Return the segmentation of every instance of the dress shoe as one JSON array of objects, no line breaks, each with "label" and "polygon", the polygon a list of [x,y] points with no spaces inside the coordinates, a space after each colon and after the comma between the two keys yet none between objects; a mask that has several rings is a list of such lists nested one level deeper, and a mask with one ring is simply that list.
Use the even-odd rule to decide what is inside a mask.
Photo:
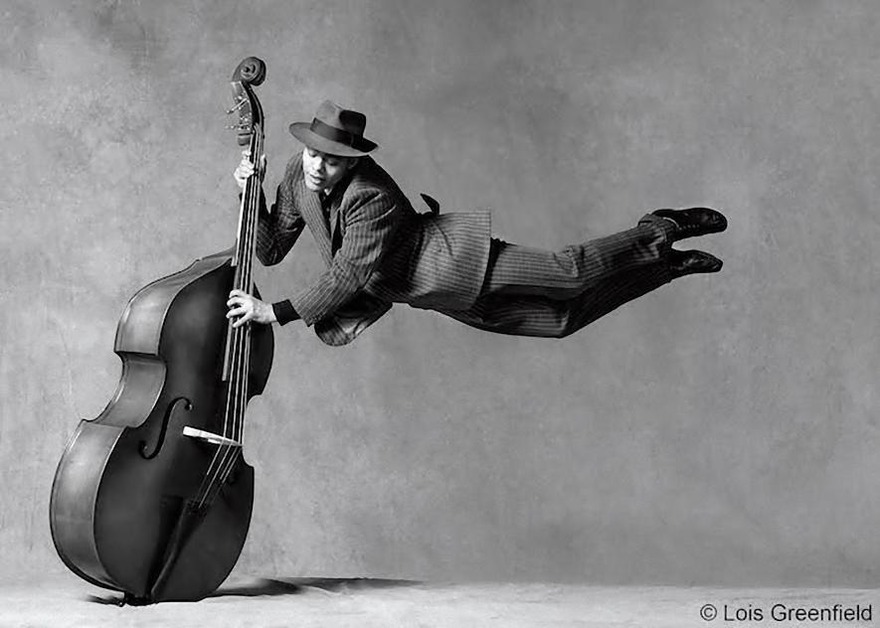
[{"label": "dress shoe", "polygon": [[715,273],[722,269],[723,261],[705,252],[697,250],[681,251],[672,249],[669,254],[668,260],[669,268],[674,278],[697,273]]},{"label": "dress shoe", "polygon": [[687,209],[676,210],[672,209],[662,209],[651,212],[656,216],[670,220],[676,225],[676,231],[673,237],[673,242],[686,238],[721,232],[727,228],[727,219],[719,212],[710,208],[696,207]]}]

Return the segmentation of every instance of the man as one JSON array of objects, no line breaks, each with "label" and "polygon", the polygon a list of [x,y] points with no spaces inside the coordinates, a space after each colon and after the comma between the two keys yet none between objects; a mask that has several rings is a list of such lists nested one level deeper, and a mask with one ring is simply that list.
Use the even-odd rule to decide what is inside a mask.
[{"label": "man", "polygon": [[[418,214],[391,177],[368,155],[378,146],[364,137],[366,116],[325,100],[310,123],[292,123],[290,131],[305,147],[289,161],[271,210],[261,207],[256,254],[265,266],[281,262],[308,224],[328,267],[314,283],[271,305],[241,291],[231,292],[227,317],[238,319],[233,324],[288,322],[300,319],[314,328],[325,344],[338,345],[349,343],[397,302],[440,312],[475,328],[506,334],[561,338],[571,334],[623,304],[683,275],[719,272],[723,262],[706,252],[674,250],[671,244],[684,238],[720,232],[728,226],[724,216],[711,208],[660,209],[642,218],[634,229],[550,252],[512,244],[491,237],[489,212],[439,214],[435,200],[423,196],[432,211]],[[255,170],[247,152],[233,175],[241,188]]]}]

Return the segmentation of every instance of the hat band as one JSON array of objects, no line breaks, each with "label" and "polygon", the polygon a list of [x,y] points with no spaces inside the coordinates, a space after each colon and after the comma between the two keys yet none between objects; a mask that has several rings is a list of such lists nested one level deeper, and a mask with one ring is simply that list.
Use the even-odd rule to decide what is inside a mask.
[{"label": "hat band", "polygon": [[359,137],[351,132],[329,125],[316,118],[314,118],[310,126],[311,130],[326,139],[344,144],[350,147],[354,147]]}]

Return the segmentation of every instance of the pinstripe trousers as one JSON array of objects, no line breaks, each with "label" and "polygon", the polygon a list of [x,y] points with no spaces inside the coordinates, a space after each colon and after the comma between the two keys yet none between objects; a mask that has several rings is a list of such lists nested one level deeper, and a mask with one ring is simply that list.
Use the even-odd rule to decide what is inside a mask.
[{"label": "pinstripe trousers", "polygon": [[437,311],[473,327],[502,334],[562,338],[573,333],[624,304],[669,282],[672,278],[666,260],[675,226],[669,221],[650,214],[640,220],[636,227],[610,236],[566,247],[555,252],[527,247],[493,239],[487,273],[480,295],[472,307],[466,310],[448,310],[436,307]]}]

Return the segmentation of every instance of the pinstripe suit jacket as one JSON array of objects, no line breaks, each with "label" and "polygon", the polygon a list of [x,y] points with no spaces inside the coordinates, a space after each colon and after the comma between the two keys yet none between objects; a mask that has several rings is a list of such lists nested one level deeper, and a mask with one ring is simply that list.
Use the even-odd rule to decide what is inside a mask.
[{"label": "pinstripe suit jacket", "polygon": [[467,309],[472,306],[480,291],[487,269],[491,235],[490,214],[484,211],[444,214],[419,214],[389,175],[371,157],[362,157],[353,171],[337,185],[323,206],[317,194],[305,186],[302,168],[302,154],[298,153],[289,162],[276,194],[276,200],[271,213],[262,212],[258,229],[257,255],[264,265],[276,264],[284,258],[307,225],[315,238],[327,268],[313,284],[290,296],[293,307],[307,325],[315,325],[315,330],[325,343],[336,345],[349,342],[398,302],[421,308]]}]

